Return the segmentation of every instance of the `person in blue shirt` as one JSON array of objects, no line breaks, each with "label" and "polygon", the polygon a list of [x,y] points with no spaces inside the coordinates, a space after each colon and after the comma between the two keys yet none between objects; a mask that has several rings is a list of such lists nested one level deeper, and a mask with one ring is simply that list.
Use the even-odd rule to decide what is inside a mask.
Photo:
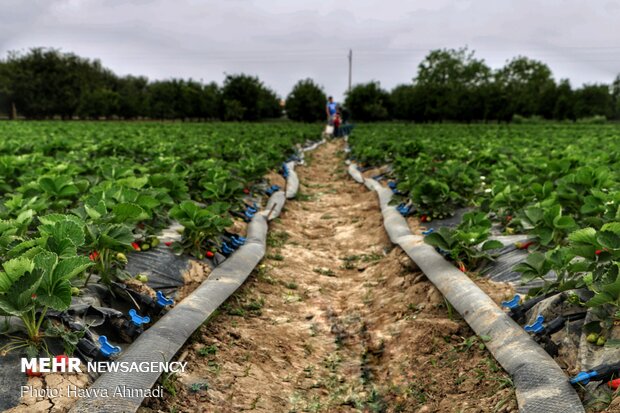
[{"label": "person in blue shirt", "polygon": [[332,96],[329,96],[328,101],[326,105],[326,111],[328,122],[331,126],[333,119],[337,112],[338,104],[334,101]]}]

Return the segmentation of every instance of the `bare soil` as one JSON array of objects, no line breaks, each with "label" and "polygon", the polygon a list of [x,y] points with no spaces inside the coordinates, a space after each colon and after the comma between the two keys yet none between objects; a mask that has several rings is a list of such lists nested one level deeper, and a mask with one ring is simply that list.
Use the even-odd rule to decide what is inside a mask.
[{"label": "bare soil", "polygon": [[77,401],[77,396],[73,397],[69,392],[69,387],[84,388],[90,382],[87,374],[83,373],[79,374],[75,373],[47,373],[39,377],[29,377],[26,385],[32,388],[32,394],[29,389],[21,398],[19,405],[4,412],[9,413],[41,413],[45,412],[58,413],[68,411],[73,404]]},{"label": "bare soil", "polygon": [[[485,349],[483,340],[477,337],[403,252],[388,242],[375,195],[348,178],[342,158],[342,142],[329,142],[307,156],[307,165],[296,168],[302,184],[296,200],[288,202],[284,214],[270,227],[267,255],[248,282],[192,338],[181,352],[190,369],[180,376],[163,378],[162,384],[169,390],[165,398],[145,401],[142,412],[433,412],[517,412],[514,393],[510,379]],[[510,287],[494,285],[485,280],[480,283],[499,301],[511,292]]]}]

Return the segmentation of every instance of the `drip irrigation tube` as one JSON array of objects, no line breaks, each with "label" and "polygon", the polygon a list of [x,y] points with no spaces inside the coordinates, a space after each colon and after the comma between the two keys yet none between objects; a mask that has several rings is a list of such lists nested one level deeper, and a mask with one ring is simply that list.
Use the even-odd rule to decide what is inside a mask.
[{"label": "drip irrigation tube", "polygon": [[477,334],[492,337],[485,345],[506,371],[512,376],[520,412],[527,413],[580,413],[585,411],[577,394],[568,381],[568,377],[551,357],[487,295],[468,277],[447,261],[430,246],[421,242],[421,237],[412,235],[406,221],[394,207],[389,205],[393,192],[372,179],[364,179],[355,164],[349,164],[349,173],[356,182],[363,183],[370,189],[377,193],[384,221],[385,228],[392,242],[400,246],[434,284]]},{"label": "drip irrigation tube", "polygon": [[264,210],[260,211],[257,215],[261,215],[270,220],[271,220],[279,216],[283,208],[286,201],[285,195],[283,191],[275,191],[270,197]]},{"label": "drip irrigation tube", "polygon": [[285,163],[288,170],[288,175],[286,183],[286,198],[291,199],[295,197],[298,191],[299,185],[299,180],[297,175],[294,169],[295,167],[295,161]]},{"label": "drip irrigation tube", "polygon": [[[193,332],[201,326],[223,302],[227,300],[244,282],[265,254],[268,222],[279,216],[287,198],[293,198],[296,194],[300,183],[294,169],[294,162],[289,162],[286,193],[280,190],[271,195],[264,210],[257,213],[250,222],[248,227],[246,241],[237,251],[215,269],[201,285],[182,301],[175,306],[156,323],[139,336],[137,340],[123,352],[117,362],[160,362],[171,361]],[[137,411],[144,399],[144,390],[152,388],[160,376],[159,372],[142,372],[138,374],[131,374],[110,371],[101,375],[89,388],[100,389],[98,394],[106,393],[110,396],[103,398],[94,396],[80,399],[69,412],[75,413],[92,412],[124,413]],[[120,385],[131,397],[113,397],[115,391]],[[305,151],[316,148],[317,144],[303,150]],[[94,390],[90,394],[97,394]]]},{"label": "drip irrigation tube", "polygon": [[[286,192],[285,190],[286,199],[291,199],[295,198],[299,189],[299,180],[297,175],[295,171],[296,162],[291,161],[286,163],[286,166],[288,170],[288,174],[286,184]],[[322,144],[326,142],[324,138],[320,141],[316,142],[309,146],[305,148],[300,150],[300,155],[302,163],[303,161],[305,152],[311,151],[315,149]]]},{"label": "drip irrigation tube", "polygon": [[[241,286],[264,255],[268,223],[267,219],[268,211],[263,211],[253,218],[248,227],[246,243],[242,246],[228,259],[218,266],[200,286],[180,303],[173,308],[155,324],[145,331],[119,358],[118,362],[156,362],[171,361],[177,352],[196,329],[231,295]],[[144,398],[140,391],[128,392],[133,397],[111,397],[119,385],[129,390],[139,390],[150,389],[160,376],[158,372],[134,374],[128,374],[120,372],[107,372],[99,377],[90,388],[95,389],[104,389],[110,397],[104,399],[95,397],[83,398],[72,408],[70,412],[136,412]],[[282,206],[276,199],[272,204],[274,208],[269,219],[277,217]],[[269,198],[284,198],[282,192],[278,191]]]}]

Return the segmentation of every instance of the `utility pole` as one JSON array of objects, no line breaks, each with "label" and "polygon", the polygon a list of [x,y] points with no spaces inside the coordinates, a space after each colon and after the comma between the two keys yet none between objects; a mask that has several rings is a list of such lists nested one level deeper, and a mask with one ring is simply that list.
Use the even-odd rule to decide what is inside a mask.
[{"label": "utility pole", "polygon": [[348,86],[348,90],[349,94],[351,92],[352,80],[352,49],[350,49],[349,52],[348,56],[349,66]]}]

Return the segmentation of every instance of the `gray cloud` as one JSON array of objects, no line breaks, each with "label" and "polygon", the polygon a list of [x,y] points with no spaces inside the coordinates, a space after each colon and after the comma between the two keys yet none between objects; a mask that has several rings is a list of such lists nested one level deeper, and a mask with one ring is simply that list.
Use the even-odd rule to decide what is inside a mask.
[{"label": "gray cloud", "polygon": [[196,0],[56,0],[40,1],[0,0],[0,53],[37,46],[55,47],[100,60],[119,74],[143,74],[153,79],[177,77],[222,81],[225,73],[243,72],[257,75],[284,97],[296,81],[311,76],[335,96],[342,96],[347,84],[347,50],[354,49],[353,82],[377,80],[386,88],[410,81],[415,75],[417,65],[430,48],[469,46],[492,67],[498,67],[517,54],[542,60],[550,65],[556,78],[569,78],[574,85],[596,82],[610,82],[620,70],[620,37],[616,27],[620,12],[620,1],[551,0],[543,2],[531,0],[436,0],[432,2],[421,0],[312,0],[230,0],[226,1]]}]

